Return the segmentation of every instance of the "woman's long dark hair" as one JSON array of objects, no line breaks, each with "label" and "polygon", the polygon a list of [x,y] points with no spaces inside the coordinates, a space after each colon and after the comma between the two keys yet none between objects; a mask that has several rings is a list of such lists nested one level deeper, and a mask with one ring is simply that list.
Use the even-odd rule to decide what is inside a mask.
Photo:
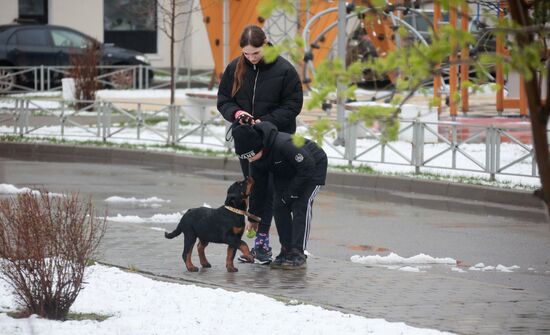
[{"label": "woman's long dark hair", "polygon": [[[247,25],[244,29],[241,35],[239,44],[241,48],[249,45],[253,47],[258,48],[262,47],[266,42],[266,36],[264,32],[261,27],[254,25]],[[231,96],[235,96],[236,92],[241,88],[244,75],[245,71],[245,58],[244,54],[241,54],[236,66]]]}]

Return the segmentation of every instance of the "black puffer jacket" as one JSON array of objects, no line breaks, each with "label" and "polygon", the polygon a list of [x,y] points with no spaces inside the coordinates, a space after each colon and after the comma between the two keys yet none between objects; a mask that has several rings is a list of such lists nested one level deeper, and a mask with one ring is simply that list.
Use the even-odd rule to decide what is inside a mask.
[{"label": "black puffer jacket", "polygon": [[273,123],[279,131],[293,134],[296,130],[296,118],[302,109],[303,101],[303,95],[301,82],[295,68],[285,59],[279,56],[274,62],[268,64],[261,61],[255,66],[245,59],[246,69],[241,88],[237,92],[234,97],[230,97],[234,80],[234,74],[239,58],[234,59],[227,67],[223,74],[218,93],[217,108],[227,121],[233,122],[235,111],[242,110],[248,112],[256,119]]},{"label": "black puffer jacket", "polygon": [[258,216],[262,215],[262,206],[266,199],[269,171],[273,174],[274,187],[277,193],[284,197],[287,196],[300,197],[306,185],[325,185],[327,170],[327,155],[315,142],[305,139],[305,144],[299,148],[294,145],[291,134],[276,131],[275,127],[269,122],[262,122],[253,126],[262,135],[264,150],[262,158],[250,164],[251,168],[251,175],[255,182],[251,194],[249,211]]}]

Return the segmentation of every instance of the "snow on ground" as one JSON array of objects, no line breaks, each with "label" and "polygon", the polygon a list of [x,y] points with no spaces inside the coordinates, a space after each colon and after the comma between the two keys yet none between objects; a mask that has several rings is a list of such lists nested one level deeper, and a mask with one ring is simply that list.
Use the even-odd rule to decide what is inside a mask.
[{"label": "snow on ground", "polygon": [[161,224],[177,223],[179,222],[184,212],[177,212],[170,214],[156,214],[148,218],[143,218],[139,216],[131,215],[124,215],[118,214],[115,216],[110,216],[106,218],[109,221],[123,223],[139,223],[137,224],[146,223],[163,223]]},{"label": "snow on ground", "polygon": [[15,319],[8,316],[4,312],[15,310],[16,306],[10,288],[4,281],[0,281],[0,313],[0,334],[66,335],[153,334],[163,335],[184,334],[261,334],[308,335],[331,334],[410,334],[414,335],[433,334],[450,334],[435,330],[415,328],[402,323],[394,323],[381,319],[370,319],[291,301],[287,303],[254,293],[238,292],[156,281],[134,273],[128,273],[116,268],[95,265],[87,269],[84,289],[80,293],[71,309],[75,313],[95,313],[111,317],[102,322],[89,320],[60,322],[42,319],[35,316],[25,319]]},{"label": "snow on ground", "polygon": [[128,198],[117,196],[112,196],[104,200],[105,202],[110,203],[139,203],[141,204],[146,203],[144,204],[153,203],[168,203],[172,202],[170,200],[166,200],[156,197],[157,196],[146,198],[140,198],[140,199],[133,197]]},{"label": "snow on ground", "polygon": [[[6,184],[2,183],[1,185],[0,183],[0,194],[6,194],[10,195],[19,194],[30,192],[35,195],[39,195],[41,191],[31,189],[26,187],[21,188],[17,188],[17,187],[11,184]],[[48,195],[52,197],[62,197],[65,195],[57,193],[49,192]]]},{"label": "snow on ground", "polygon": [[[407,258],[398,255],[393,252],[385,256],[379,255],[369,255],[365,256],[355,255],[351,256],[350,260],[355,263],[362,264],[369,266],[382,266],[392,270],[396,270],[412,272],[425,272],[421,270],[428,269],[435,264],[451,266],[451,271],[462,273],[467,273],[463,268],[457,267],[458,263],[455,259],[446,257],[442,258],[433,257],[429,255],[421,254]],[[511,272],[521,268],[517,265],[509,266],[508,267],[500,264],[496,266],[485,266],[484,263],[479,263],[467,269],[471,271],[486,271],[507,272]]]}]

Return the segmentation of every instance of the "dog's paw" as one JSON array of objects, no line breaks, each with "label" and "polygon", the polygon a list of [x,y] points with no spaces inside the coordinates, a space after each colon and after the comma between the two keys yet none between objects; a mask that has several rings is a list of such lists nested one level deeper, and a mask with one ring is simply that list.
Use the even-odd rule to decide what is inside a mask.
[{"label": "dog's paw", "polygon": [[187,270],[190,272],[198,272],[199,270],[199,268],[195,266],[190,266],[192,267],[187,267]]},{"label": "dog's paw", "polygon": [[204,268],[210,268],[212,267],[210,263],[206,262],[206,263],[200,265]]}]

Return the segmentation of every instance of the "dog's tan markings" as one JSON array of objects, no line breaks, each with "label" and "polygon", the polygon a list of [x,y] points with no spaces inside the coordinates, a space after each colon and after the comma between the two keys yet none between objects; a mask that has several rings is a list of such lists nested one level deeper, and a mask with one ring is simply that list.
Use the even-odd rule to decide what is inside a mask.
[{"label": "dog's tan markings", "polygon": [[250,250],[246,242],[242,241],[239,247],[239,249],[243,255],[247,260],[247,262],[252,263],[254,263],[254,257],[250,254]]},{"label": "dog's tan markings", "polygon": [[199,257],[200,263],[203,268],[211,268],[211,264],[208,261],[205,255],[205,249],[208,244],[207,242],[203,244],[200,240],[197,246],[197,249]]},{"label": "dog's tan markings", "polygon": [[244,227],[233,227],[232,230],[233,234],[238,235],[242,233],[244,229]]},{"label": "dog's tan markings", "polygon": [[228,272],[236,272],[239,270],[234,266],[233,261],[235,253],[235,249],[230,246],[228,246],[227,251],[226,264],[226,268]]},{"label": "dog's tan markings", "polygon": [[193,244],[190,249],[187,255],[186,254],[185,263],[186,267],[189,272],[196,272],[199,270],[198,267],[194,266],[191,259],[192,259],[192,251],[194,247],[194,244]]}]

